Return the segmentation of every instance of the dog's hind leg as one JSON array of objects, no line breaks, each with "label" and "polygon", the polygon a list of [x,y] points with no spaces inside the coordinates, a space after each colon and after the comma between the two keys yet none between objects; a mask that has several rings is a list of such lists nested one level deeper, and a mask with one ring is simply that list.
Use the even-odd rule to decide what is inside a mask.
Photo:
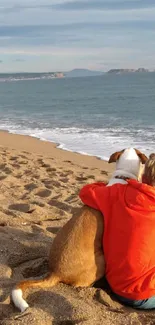
[{"label": "dog's hind leg", "polygon": [[101,279],[105,274],[105,264],[103,252],[102,251],[97,254],[95,254],[95,264],[92,264],[92,267],[82,272],[78,278],[72,285],[76,287],[85,287],[90,286],[95,282]]}]

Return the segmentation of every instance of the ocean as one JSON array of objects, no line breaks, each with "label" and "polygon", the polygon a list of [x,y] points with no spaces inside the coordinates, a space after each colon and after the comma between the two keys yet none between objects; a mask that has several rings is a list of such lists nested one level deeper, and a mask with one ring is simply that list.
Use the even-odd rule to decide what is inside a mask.
[{"label": "ocean", "polygon": [[34,74],[6,75],[0,75],[0,129],[19,134],[29,135],[44,140],[55,142],[62,149],[100,157],[102,159],[108,159],[111,153],[130,146],[138,148],[148,154],[155,151],[155,73],[130,73],[126,74],[104,74],[103,76],[80,78],[74,78],[52,79],[47,74],[38,75]]}]

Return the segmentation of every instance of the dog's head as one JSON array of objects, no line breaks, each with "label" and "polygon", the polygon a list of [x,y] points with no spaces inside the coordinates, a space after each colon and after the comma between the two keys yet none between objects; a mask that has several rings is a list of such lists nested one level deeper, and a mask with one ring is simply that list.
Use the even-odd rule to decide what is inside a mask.
[{"label": "dog's head", "polygon": [[[142,172],[142,168],[141,164],[146,164],[144,163],[148,160],[147,156],[138,150],[133,148],[128,148],[112,154],[109,159],[109,163],[116,162],[116,169],[115,176],[118,175],[122,175],[126,176],[130,178],[134,177],[133,178],[139,179],[141,175],[140,175]],[[126,171],[126,175],[125,173]]]}]

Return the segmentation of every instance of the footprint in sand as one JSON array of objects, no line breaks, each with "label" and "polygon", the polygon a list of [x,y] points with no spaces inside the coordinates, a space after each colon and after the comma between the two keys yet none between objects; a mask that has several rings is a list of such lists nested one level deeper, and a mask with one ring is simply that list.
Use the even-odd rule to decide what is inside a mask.
[{"label": "footprint in sand", "polygon": [[4,180],[4,178],[5,180],[7,176],[3,175],[1,176],[0,177],[0,181]]},{"label": "footprint in sand", "polygon": [[16,213],[10,210],[4,209],[1,210],[8,216],[15,217],[17,217]]},{"label": "footprint in sand", "polygon": [[38,195],[37,196],[45,198],[50,196],[51,195],[51,191],[47,189],[42,189],[44,190],[40,190],[34,195]]},{"label": "footprint in sand", "polygon": [[40,166],[46,168],[50,168],[51,166],[51,165],[46,163],[41,159],[36,160],[39,162]]},{"label": "footprint in sand", "polygon": [[101,174],[104,175],[108,176],[108,172],[106,171],[101,171]]},{"label": "footprint in sand", "polygon": [[37,160],[38,163],[42,163],[44,161],[40,158],[38,159]]},{"label": "footprint in sand", "polygon": [[65,202],[71,202],[75,200],[76,199],[77,201],[78,197],[77,194],[74,194],[70,195],[66,200],[65,198]]},{"label": "footprint in sand", "polygon": [[28,264],[30,264],[27,266],[22,270],[21,271],[24,278],[37,277],[41,276],[46,273],[48,272],[49,266],[48,259],[40,257],[41,258],[37,258],[34,260],[30,260]]},{"label": "footprint in sand", "polygon": [[49,232],[54,233],[52,234],[57,234],[61,227],[48,227],[45,229]]},{"label": "footprint in sand", "polygon": [[25,159],[26,159],[28,158],[24,155],[20,155],[19,157]]},{"label": "footprint in sand", "polygon": [[27,184],[24,186],[26,190],[31,191],[37,188],[37,185],[34,183],[31,183]]},{"label": "footprint in sand", "polygon": [[70,176],[74,174],[73,171],[66,171],[65,173],[61,173],[60,176],[60,177],[64,178]]},{"label": "footprint in sand", "polygon": [[24,171],[24,174],[28,176],[32,174],[32,171],[28,169]]},{"label": "footprint in sand", "polygon": [[69,163],[73,165],[73,164],[70,160],[66,160],[63,162],[68,163]]},{"label": "footprint in sand", "polygon": [[73,213],[78,211],[78,208],[72,206],[66,203],[58,201],[59,200],[52,199],[47,203],[50,205],[59,209],[60,209],[60,211],[68,212],[69,213]]},{"label": "footprint in sand", "polygon": [[24,193],[21,197],[18,198],[21,200],[25,200],[29,199],[29,192]]},{"label": "footprint in sand", "polygon": [[7,164],[0,164],[0,170],[4,171],[3,170],[5,169],[6,165]]},{"label": "footprint in sand", "polygon": [[20,168],[20,164],[16,163],[12,164],[12,167],[15,168],[19,169]]},{"label": "footprint in sand", "polygon": [[23,178],[21,177],[24,176],[20,173],[15,176],[17,179]]},{"label": "footprint in sand", "polygon": [[4,169],[4,171],[7,175],[12,174],[12,170],[7,167]]},{"label": "footprint in sand", "polygon": [[68,183],[69,179],[67,177],[65,178],[60,178],[60,181],[63,183]]},{"label": "footprint in sand", "polygon": [[69,160],[65,160],[64,162],[69,163],[73,163]]},{"label": "footprint in sand", "polygon": [[61,197],[63,195],[59,194],[54,196],[53,195],[53,199],[55,199],[55,200]]},{"label": "footprint in sand", "polygon": [[7,174],[11,174],[12,173],[11,168],[10,170],[6,164],[0,164],[0,170],[6,173]]},{"label": "footprint in sand", "polygon": [[13,161],[18,160],[18,157],[17,156],[13,156],[9,158],[11,159],[9,160]]},{"label": "footprint in sand", "polygon": [[55,172],[56,170],[56,168],[49,167],[45,170],[48,172]]},{"label": "footprint in sand", "polygon": [[20,164],[23,165],[27,165],[28,163],[28,161],[20,161]]},{"label": "footprint in sand", "polygon": [[76,180],[79,181],[84,181],[88,180],[89,177],[87,176],[88,177],[81,176],[76,177]]},{"label": "footprint in sand", "polygon": [[70,176],[68,175],[73,175],[74,173],[74,171],[70,170],[66,170],[67,175]]},{"label": "footprint in sand", "polygon": [[42,208],[46,206],[45,205],[42,201],[38,200],[34,200],[30,202],[33,203],[31,204],[37,205]]},{"label": "footprint in sand", "polygon": [[58,188],[61,186],[61,183],[57,181],[53,180],[52,179],[51,184],[52,186]]},{"label": "footprint in sand", "polygon": [[29,204],[18,203],[16,204],[9,205],[8,209],[17,211],[27,213],[31,213],[36,209],[32,209]]},{"label": "footprint in sand", "polygon": [[63,211],[70,212],[71,210],[71,206],[65,203],[61,202],[57,201],[59,200],[51,199],[48,203],[49,205],[54,206],[60,209],[61,210],[65,210]]},{"label": "footprint in sand", "polygon": [[39,179],[40,177],[40,175],[38,174],[34,174],[33,177],[33,179]]},{"label": "footprint in sand", "polygon": [[88,178],[95,179],[95,176],[93,175],[88,175]]},{"label": "footprint in sand", "polygon": [[51,189],[53,189],[53,185],[51,179],[43,179],[42,182],[46,188]]}]

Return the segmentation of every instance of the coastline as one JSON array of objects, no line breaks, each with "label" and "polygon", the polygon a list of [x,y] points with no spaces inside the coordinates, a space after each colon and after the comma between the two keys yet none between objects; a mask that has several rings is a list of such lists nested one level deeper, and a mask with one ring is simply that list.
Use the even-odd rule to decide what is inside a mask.
[{"label": "coastline", "polygon": [[19,151],[17,152],[23,151],[27,151],[27,152],[39,155],[44,155],[46,158],[51,157],[60,160],[58,161],[69,160],[73,163],[77,164],[81,167],[85,166],[91,169],[94,168],[101,170],[105,169],[108,173],[111,173],[114,169],[114,168],[113,164],[109,166],[108,162],[97,157],[70,151],[69,150],[65,150],[58,147],[60,145],[53,142],[41,140],[35,137],[30,136],[26,135],[22,135],[10,133],[8,131],[4,131],[0,130],[0,145],[1,147],[5,147],[9,149],[13,149]]}]

